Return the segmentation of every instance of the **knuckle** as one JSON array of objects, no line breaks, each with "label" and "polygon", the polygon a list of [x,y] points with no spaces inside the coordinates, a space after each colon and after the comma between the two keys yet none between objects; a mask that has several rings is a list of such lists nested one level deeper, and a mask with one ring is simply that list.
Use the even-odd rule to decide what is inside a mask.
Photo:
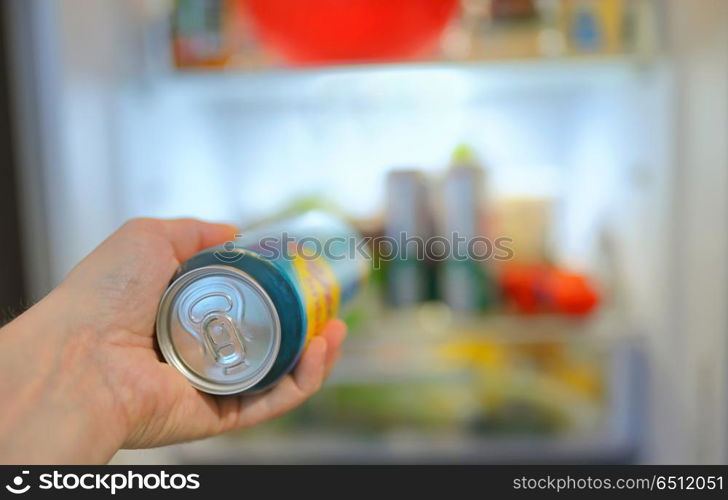
[{"label": "knuckle", "polygon": [[125,231],[134,232],[143,231],[151,229],[155,227],[157,220],[150,218],[134,218],[125,222],[122,226],[121,230]]},{"label": "knuckle", "polygon": [[169,222],[177,227],[181,228],[185,228],[188,230],[193,230],[199,222],[199,220],[192,218],[187,217],[183,218],[171,219]]}]

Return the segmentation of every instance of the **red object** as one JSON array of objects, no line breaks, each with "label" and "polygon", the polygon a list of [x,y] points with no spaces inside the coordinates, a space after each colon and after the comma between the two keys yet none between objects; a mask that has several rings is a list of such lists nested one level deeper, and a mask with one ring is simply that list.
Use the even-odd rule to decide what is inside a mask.
[{"label": "red object", "polygon": [[570,315],[585,315],[592,311],[599,303],[599,297],[594,288],[589,282],[585,276],[560,269],[542,265],[512,265],[505,268],[501,275],[501,284],[506,302],[512,305],[518,313],[527,314],[547,312]]},{"label": "red object", "polygon": [[255,30],[262,42],[282,55],[289,63],[306,64],[333,62],[367,62],[400,60],[422,55],[434,47],[449,20],[456,11],[458,0],[243,0],[247,6]]},{"label": "red object", "polygon": [[507,302],[511,304],[518,312],[526,314],[533,314],[538,312],[541,307],[541,301],[538,295],[538,284],[545,269],[541,266],[512,265],[505,268],[502,273],[500,278],[504,296]]},{"label": "red object", "polygon": [[589,313],[598,303],[598,296],[584,276],[577,274],[570,273],[560,270],[554,270],[545,278],[544,288],[547,294],[551,307],[555,312],[573,315],[581,315]]}]

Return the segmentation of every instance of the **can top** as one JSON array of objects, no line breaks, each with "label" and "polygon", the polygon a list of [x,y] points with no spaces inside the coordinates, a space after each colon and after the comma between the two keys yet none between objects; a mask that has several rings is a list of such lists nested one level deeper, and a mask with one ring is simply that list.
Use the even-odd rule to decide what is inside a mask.
[{"label": "can top", "polygon": [[210,265],[189,271],[176,279],[163,295],[157,318],[157,337],[161,351],[166,361],[183,373],[196,388],[208,393],[221,395],[238,393],[256,385],[270,370],[280,349],[281,331],[279,316],[270,297],[257,281],[244,272],[233,267],[221,265]]}]

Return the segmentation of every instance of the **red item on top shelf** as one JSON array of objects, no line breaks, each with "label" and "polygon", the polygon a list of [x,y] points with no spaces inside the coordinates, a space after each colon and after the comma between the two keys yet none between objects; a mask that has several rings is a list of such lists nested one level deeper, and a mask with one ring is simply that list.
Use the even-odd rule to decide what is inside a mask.
[{"label": "red item on top shelf", "polygon": [[457,8],[458,0],[242,0],[246,6],[256,32],[263,43],[282,55],[290,63],[301,65],[334,62],[374,62],[406,59],[422,55],[434,47],[445,27]]}]

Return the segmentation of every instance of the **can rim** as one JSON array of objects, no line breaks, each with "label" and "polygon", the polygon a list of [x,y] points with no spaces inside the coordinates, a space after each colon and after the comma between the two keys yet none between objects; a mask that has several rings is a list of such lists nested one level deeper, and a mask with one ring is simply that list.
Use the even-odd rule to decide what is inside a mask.
[{"label": "can rim", "polygon": [[[186,272],[175,278],[162,296],[156,319],[156,337],[162,355],[166,362],[182,373],[195,388],[207,393],[217,395],[230,395],[239,393],[254,386],[269,373],[279,353],[281,341],[281,328],[279,314],[272,299],[262,286],[252,277],[247,273],[234,267],[225,265],[206,265]],[[263,301],[272,312],[273,323],[273,345],[270,353],[255,376],[238,383],[228,383],[212,381],[200,375],[190,368],[179,355],[173,345],[170,334],[169,324],[170,304],[175,296],[189,283],[201,275],[207,275],[212,272],[233,277],[246,283]]]}]

